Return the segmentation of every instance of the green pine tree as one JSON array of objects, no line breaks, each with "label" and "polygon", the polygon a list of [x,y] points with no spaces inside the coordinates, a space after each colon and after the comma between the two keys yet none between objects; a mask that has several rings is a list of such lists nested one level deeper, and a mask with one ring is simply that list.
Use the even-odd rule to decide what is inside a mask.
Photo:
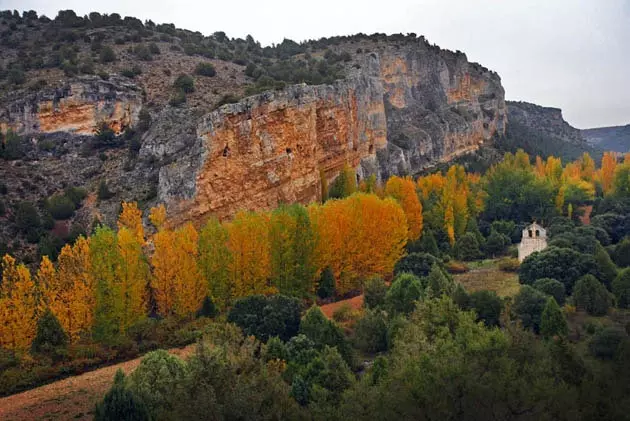
[{"label": "green pine tree", "polygon": [[550,338],[554,336],[565,336],[568,332],[568,328],[566,320],[562,311],[556,301],[553,297],[549,297],[545,305],[541,318],[541,334],[546,338]]}]

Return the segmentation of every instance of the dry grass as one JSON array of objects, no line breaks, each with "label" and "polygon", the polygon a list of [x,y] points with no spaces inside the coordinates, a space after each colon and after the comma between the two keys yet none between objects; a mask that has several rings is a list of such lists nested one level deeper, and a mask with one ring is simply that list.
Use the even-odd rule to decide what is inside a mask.
[{"label": "dry grass", "polygon": [[468,292],[473,292],[481,290],[488,290],[496,292],[500,297],[507,297],[516,295],[520,289],[520,285],[517,274],[502,271],[498,268],[496,260],[483,260],[485,261],[475,262],[477,264],[468,264],[471,269],[468,273],[455,275],[454,278],[463,285]]}]

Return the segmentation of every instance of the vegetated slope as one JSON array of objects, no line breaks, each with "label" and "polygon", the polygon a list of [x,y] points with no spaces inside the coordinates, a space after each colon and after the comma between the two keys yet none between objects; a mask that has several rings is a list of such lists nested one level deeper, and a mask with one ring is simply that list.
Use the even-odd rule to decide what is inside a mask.
[{"label": "vegetated slope", "polygon": [[[298,44],[288,39],[273,47],[263,47],[251,37],[233,40],[221,32],[206,36],[169,25],[93,13],[83,18],[64,10],[53,21],[29,11],[21,14],[0,11],[0,126],[4,135],[1,172],[0,245],[36,259],[35,249],[59,248],[60,242],[89,229],[93,221],[114,222],[122,200],[138,201],[143,209],[161,201],[167,204],[169,217],[178,222],[201,221],[211,213],[228,218],[238,209],[269,209],[282,202],[307,202],[321,198],[322,177],[331,182],[348,162],[360,179],[374,174],[381,180],[392,174],[414,174],[426,167],[473,151],[505,133],[504,93],[497,74],[467,60],[463,53],[442,50],[414,34],[388,36],[381,34],[326,38]],[[83,187],[85,198],[68,207],[68,190]],[[25,201],[34,206],[19,207]]]},{"label": "vegetated slope", "polygon": [[560,157],[567,161],[576,159],[585,152],[590,153],[598,162],[602,153],[601,148],[588,144],[581,131],[573,127],[564,120],[561,110],[557,108],[545,107],[525,102],[507,101],[508,115],[509,124],[506,133],[506,140],[497,145],[502,150],[512,151],[521,148],[531,155],[538,155],[545,157],[552,155]]},{"label": "vegetated slope", "polygon": [[590,144],[599,149],[625,153],[630,151],[630,124],[624,126],[604,127],[582,130],[582,134],[588,142]]}]

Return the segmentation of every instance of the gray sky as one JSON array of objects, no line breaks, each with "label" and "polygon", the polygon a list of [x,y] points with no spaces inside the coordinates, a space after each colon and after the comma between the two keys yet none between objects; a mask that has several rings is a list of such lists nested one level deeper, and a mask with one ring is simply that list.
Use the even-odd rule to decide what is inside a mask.
[{"label": "gray sky", "polygon": [[391,33],[415,32],[441,47],[466,52],[468,58],[498,72],[502,78],[507,99],[528,101],[542,105],[563,108],[565,119],[578,128],[628,124],[630,120],[630,0],[361,0],[318,0],[305,3],[286,0],[221,0],[217,1],[167,0],[65,0],[0,0],[0,9],[34,10],[53,18],[59,9],[72,9],[81,15],[94,11],[132,16],[160,23],[173,23],[179,27],[209,34],[220,29],[232,37],[244,37],[249,33],[263,44],[278,43],[285,37],[298,41],[325,36],[380,32]]}]

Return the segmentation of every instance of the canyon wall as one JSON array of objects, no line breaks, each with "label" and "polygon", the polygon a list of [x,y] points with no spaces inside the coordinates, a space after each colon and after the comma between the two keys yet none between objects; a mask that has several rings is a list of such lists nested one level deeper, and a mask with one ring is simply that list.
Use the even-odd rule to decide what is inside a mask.
[{"label": "canyon wall", "polygon": [[6,105],[0,108],[0,128],[4,133],[9,129],[23,135],[65,132],[81,135],[94,135],[97,124],[104,121],[117,133],[121,133],[124,129],[136,123],[142,104],[142,96],[138,87],[124,78],[114,77],[107,82],[97,77],[90,77],[68,83],[59,88],[43,89],[25,96],[19,91],[20,97],[12,101],[6,101]]},{"label": "canyon wall", "polygon": [[[170,147],[160,134],[164,129],[157,126],[147,137],[140,155],[151,160],[167,162],[159,171],[159,198],[168,204],[169,214],[175,223],[187,221],[202,221],[211,214],[225,219],[239,210],[256,210],[273,208],[280,203],[308,203],[321,199],[322,176],[330,183],[346,163],[355,168],[358,180],[374,174],[381,180],[393,175],[412,175],[432,165],[475,150],[484,142],[505,132],[506,114],[503,89],[498,76],[479,65],[468,62],[464,54],[444,51],[421,40],[417,43],[393,49],[386,46],[364,55],[359,65],[352,68],[347,78],[332,85],[311,86],[295,85],[281,91],[264,93],[220,108],[202,117],[186,141],[179,136]],[[191,127],[177,131],[191,133]]]}]

